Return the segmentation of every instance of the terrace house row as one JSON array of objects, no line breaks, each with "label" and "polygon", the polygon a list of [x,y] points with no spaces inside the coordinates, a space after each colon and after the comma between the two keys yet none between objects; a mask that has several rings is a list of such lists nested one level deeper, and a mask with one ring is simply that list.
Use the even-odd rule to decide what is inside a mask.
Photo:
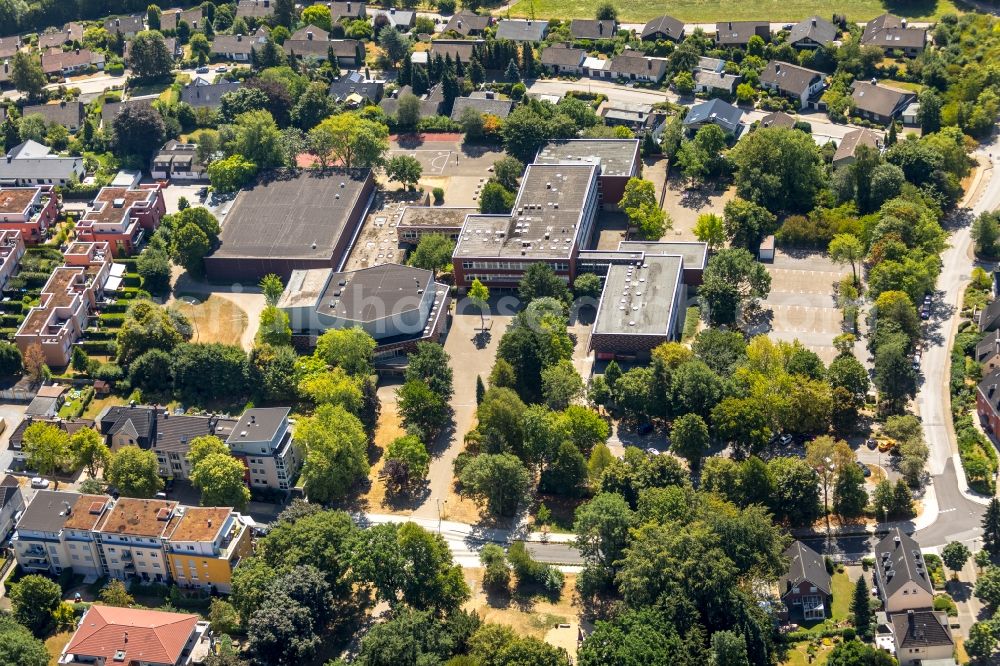
[{"label": "terrace house row", "polygon": [[54,224],[58,216],[57,197],[52,191],[51,187],[0,187],[0,229],[18,232],[22,240],[29,244],[37,244],[46,241],[49,227]]}]

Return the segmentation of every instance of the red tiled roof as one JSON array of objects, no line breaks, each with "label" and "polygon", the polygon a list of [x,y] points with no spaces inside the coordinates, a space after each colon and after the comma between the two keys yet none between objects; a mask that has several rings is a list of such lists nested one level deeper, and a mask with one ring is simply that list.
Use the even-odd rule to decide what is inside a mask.
[{"label": "red tiled roof", "polygon": [[71,641],[66,648],[66,653],[71,654],[103,658],[109,663],[113,662],[116,652],[125,651],[124,663],[147,662],[174,664],[179,658],[199,618],[194,615],[158,611],[94,605],[87,611]]}]

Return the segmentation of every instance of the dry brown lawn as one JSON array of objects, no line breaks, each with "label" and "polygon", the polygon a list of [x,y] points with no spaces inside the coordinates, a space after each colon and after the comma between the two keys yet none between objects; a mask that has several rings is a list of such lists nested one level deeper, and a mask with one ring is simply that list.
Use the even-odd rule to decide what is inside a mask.
[{"label": "dry brown lawn", "polygon": [[50,666],[56,666],[62,651],[73,636],[73,631],[65,631],[50,636],[45,642],[45,646],[50,656],[49,662]]},{"label": "dry brown lawn", "polygon": [[[580,612],[575,593],[576,575],[567,573],[560,599],[553,601],[544,595],[522,596],[518,594],[511,596],[486,595],[482,587],[483,570],[467,568],[463,571],[472,592],[472,597],[463,607],[468,611],[476,611],[484,621],[511,626],[518,635],[528,635],[567,649],[575,662],[576,650],[576,637],[580,621]],[[558,624],[571,624],[569,629],[557,629]]]},{"label": "dry brown lawn", "polygon": [[232,301],[212,294],[203,302],[194,304],[179,300],[171,305],[190,319],[194,332],[191,342],[209,343],[213,342],[241,346],[241,338],[248,324],[247,314]]},{"label": "dry brown lawn", "polygon": [[387,490],[384,481],[378,476],[384,465],[384,451],[393,440],[406,434],[399,415],[393,405],[388,406],[383,404],[376,427],[374,446],[378,449],[377,459],[371,467],[369,474],[370,485],[367,493],[361,498],[362,502],[367,503],[369,511],[409,515],[409,510],[394,508],[391,502],[386,501]]}]

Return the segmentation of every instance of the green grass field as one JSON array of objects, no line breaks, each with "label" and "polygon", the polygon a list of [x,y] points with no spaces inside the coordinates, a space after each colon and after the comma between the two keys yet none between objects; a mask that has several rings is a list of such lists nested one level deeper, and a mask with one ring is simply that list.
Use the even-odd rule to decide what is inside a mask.
[{"label": "green grass field", "polygon": [[[852,21],[866,21],[887,11],[914,20],[933,20],[946,13],[958,11],[951,0],[918,0],[910,3],[873,0],[844,0],[835,3],[828,0],[760,0],[750,3],[737,0],[677,0],[667,5],[649,0],[612,0],[618,11],[619,22],[638,23],[666,13],[688,23],[706,23],[729,20],[759,20],[795,22],[812,15],[830,18],[833,13],[844,14]],[[536,18],[593,18],[599,0],[518,0],[510,9],[510,16],[530,16],[533,7]]]}]

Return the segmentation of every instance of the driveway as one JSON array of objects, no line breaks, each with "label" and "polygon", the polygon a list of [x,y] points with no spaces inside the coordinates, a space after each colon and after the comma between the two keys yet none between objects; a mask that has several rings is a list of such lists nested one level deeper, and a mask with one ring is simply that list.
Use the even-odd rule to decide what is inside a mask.
[{"label": "driveway", "polygon": [[12,467],[13,457],[13,453],[9,448],[9,440],[11,435],[24,418],[24,415],[27,407],[27,403],[0,403],[0,418],[3,418],[6,426],[0,438],[0,472],[8,469]]}]

